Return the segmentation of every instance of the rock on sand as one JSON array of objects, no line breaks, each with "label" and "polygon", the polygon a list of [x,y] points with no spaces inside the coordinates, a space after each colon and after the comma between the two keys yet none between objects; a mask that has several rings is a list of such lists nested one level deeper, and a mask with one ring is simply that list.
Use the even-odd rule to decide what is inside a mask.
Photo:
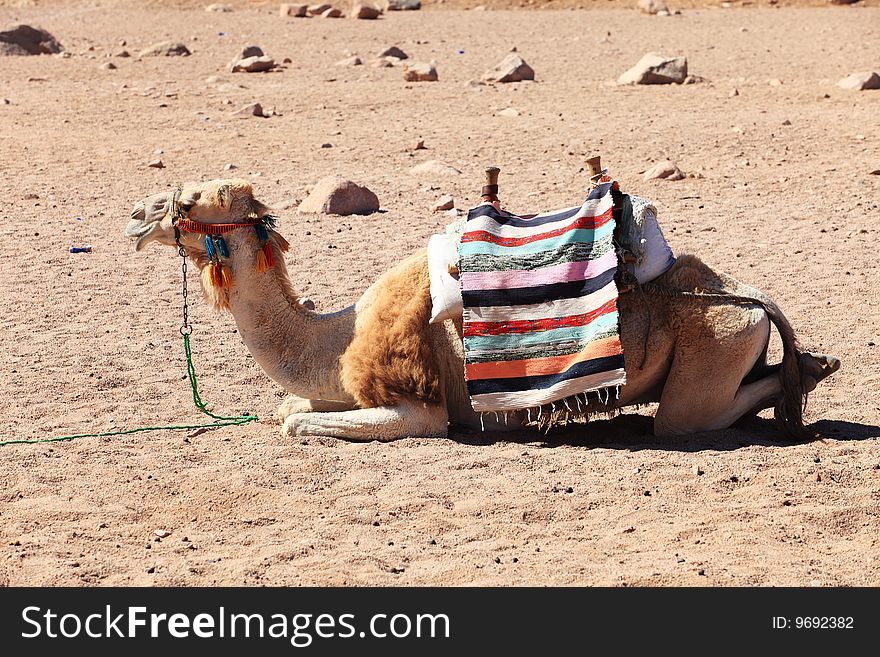
[{"label": "rock on sand", "polygon": [[380,207],[377,196],[370,190],[340,176],[333,175],[321,179],[315,186],[311,192],[300,204],[298,210],[305,213],[317,213],[343,215],[366,215],[377,211]]},{"label": "rock on sand", "polygon": [[22,24],[17,24],[0,31],[0,55],[26,55],[53,54],[61,52],[63,48],[53,36],[45,30]]},{"label": "rock on sand", "polygon": [[683,57],[671,57],[649,52],[641,58],[638,63],[618,78],[618,84],[660,84],[683,83],[687,77],[687,59]]},{"label": "rock on sand", "polygon": [[139,54],[140,57],[153,56],[189,56],[191,53],[185,44],[179,42],[167,41],[163,41],[152,45],[142,50]]},{"label": "rock on sand", "polygon": [[880,75],[874,71],[854,73],[838,82],[837,86],[844,89],[855,90],[867,90],[880,89]]},{"label": "rock on sand", "polygon": [[643,180],[655,180],[659,179],[666,180],[680,180],[686,177],[684,174],[674,163],[667,159],[657,163],[646,171],[643,176]]},{"label": "rock on sand", "polygon": [[503,83],[527,80],[534,80],[534,71],[523,59],[517,52],[511,52],[498,64],[492,69],[488,71],[482,76],[482,80],[488,82],[499,82]]}]

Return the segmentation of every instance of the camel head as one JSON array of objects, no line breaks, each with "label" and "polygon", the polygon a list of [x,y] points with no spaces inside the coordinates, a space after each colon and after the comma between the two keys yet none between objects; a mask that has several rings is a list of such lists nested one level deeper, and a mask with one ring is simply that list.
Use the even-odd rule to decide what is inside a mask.
[{"label": "camel head", "polygon": [[[203,183],[187,183],[180,191],[168,191],[148,197],[135,204],[125,234],[135,240],[135,248],[139,251],[152,241],[177,248],[178,242],[201,271],[202,290],[214,309],[229,309],[229,294],[234,282],[234,273],[230,258],[243,247],[253,259],[248,267],[258,274],[273,270],[280,259],[276,251],[287,251],[288,243],[272,229],[275,219],[265,205],[254,198],[251,184],[243,180],[214,180]],[[246,273],[239,267],[239,274]],[[283,262],[279,267],[284,270]]]},{"label": "camel head", "polygon": [[[168,191],[148,197],[138,202],[132,210],[131,219],[125,230],[126,236],[136,239],[135,246],[137,252],[152,241],[169,246],[176,246],[175,222],[183,219],[205,225],[216,224],[246,223],[265,219],[270,216],[268,208],[253,197],[252,185],[245,180],[234,179],[230,180],[214,180],[203,183],[187,183],[180,191],[175,204],[175,192]],[[204,252],[203,235],[185,230],[180,232],[181,243],[186,249]]]}]

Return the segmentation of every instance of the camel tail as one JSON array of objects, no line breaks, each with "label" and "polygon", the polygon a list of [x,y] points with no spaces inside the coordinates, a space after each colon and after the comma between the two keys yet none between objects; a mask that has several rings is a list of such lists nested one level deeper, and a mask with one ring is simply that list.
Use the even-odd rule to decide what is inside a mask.
[{"label": "camel tail", "polygon": [[803,416],[807,401],[807,393],[804,387],[800,361],[801,352],[793,329],[779,308],[772,302],[762,302],[765,311],[779,333],[783,348],[783,354],[780,375],[783,394],[774,411],[775,419],[787,438],[797,440],[806,438],[808,433],[804,427]]}]

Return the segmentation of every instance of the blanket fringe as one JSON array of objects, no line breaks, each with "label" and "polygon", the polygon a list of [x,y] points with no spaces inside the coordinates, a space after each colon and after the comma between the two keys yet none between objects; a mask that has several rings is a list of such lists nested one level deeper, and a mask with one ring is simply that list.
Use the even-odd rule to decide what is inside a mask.
[{"label": "blanket fringe", "polygon": [[585,423],[597,416],[605,416],[607,420],[617,415],[621,412],[617,405],[620,398],[620,386],[613,386],[614,397],[611,396],[612,388],[601,389],[587,393],[579,393],[555,402],[525,409],[526,413],[526,426],[533,426],[546,433],[554,427],[563,426],[574,423]]}]

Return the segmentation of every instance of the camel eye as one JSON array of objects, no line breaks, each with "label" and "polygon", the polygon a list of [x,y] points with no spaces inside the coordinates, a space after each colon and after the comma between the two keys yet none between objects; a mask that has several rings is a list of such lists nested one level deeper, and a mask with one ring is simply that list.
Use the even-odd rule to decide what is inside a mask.
[{"label": "camel eye", "polygon": [[179,209],[183,212],[189,212],[195,205],[194,201],[185,201],[187,202],[182,202],[178,204]]}]

